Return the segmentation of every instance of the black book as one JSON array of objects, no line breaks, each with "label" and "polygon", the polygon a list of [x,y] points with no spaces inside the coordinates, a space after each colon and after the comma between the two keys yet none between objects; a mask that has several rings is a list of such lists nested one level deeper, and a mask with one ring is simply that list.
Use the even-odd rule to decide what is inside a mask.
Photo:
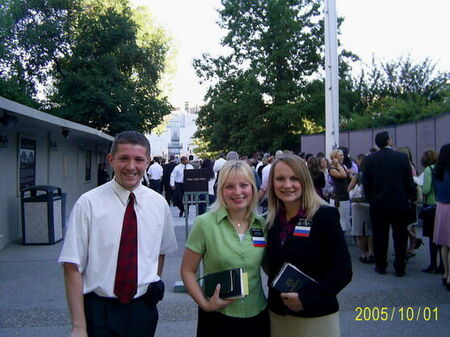
[{"label": "black book", "polygon": [[205,296],[209,298],[213,295],[216,288],[217,284],[221,283],[221,287],[219,295],[222,299],[235,299],[245,297],[248,293],[248,280],[247,273],[243,272],[243,268],[234,268],[236,269],[227,270],[215,273],[208,274],[202,278],[203,282],[203,287]]},{"label": "black book", "polygon": [[312,283],[316,283],[318,282],[303,272],[293,265],[289,263],[284,263],[281,269],[272,282],[271,287],[281,292],[297,292],[306,285]]}]

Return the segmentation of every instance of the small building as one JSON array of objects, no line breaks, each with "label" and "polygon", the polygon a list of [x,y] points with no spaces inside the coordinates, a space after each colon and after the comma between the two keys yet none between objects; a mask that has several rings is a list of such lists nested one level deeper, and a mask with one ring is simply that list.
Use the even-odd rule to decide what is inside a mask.
[{"label": "small building", "polygon": [[75,202],[81,194],[97,186],[98,165],[106,163],[106,156],[109,151],[113,137],[95,129],[48,114],[4,98],[0,97],[0,228],[0,249],[10,242],[19,240],[22,236],[21,203],[21,189],[34,185],[50,185],[60,187],[66,195],[66,214],[69,214]]}]

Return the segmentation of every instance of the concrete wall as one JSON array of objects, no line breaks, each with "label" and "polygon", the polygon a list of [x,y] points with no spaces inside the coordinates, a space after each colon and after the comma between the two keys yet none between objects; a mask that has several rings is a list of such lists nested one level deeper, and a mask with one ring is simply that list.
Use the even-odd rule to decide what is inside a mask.
[{"label": "concrete wall", "polygon": [[[420,163],[421,156],[425,150],[430,148],[439,151],[443,144],[450,143],[450,112],[436,117],[414,122],[392,126],[388,126],[380,128],[349,131],[340,132],[340,146],[345,146],[349,148],[351,156],[355,158],[360,153],[367,153],[371,147],[375,145],[374,138],[377,133],[383,131],[388,131],[396,147],[407,146],[411,149],[413,160],[417,168],[421,171],[422,167]],[[301,137],[301,152],[310,153],[316,154],[325,151],[325,136],[322,132],[321,134],[305,135]]]}]

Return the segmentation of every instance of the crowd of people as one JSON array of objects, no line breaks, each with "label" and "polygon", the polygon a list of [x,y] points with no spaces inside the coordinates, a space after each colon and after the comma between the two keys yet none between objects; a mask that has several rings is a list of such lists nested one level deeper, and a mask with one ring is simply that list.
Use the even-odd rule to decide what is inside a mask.
[{"label": "crowd of people", "polygon": [[[348,246],[349,238],[354,237],[360,249],[359,262],[374,265],[375,273],[387,274],[389,233],[392,229],[395,256],[393,265],[395,276],[404,277],[407,262],[424,243],[416,234],[417,213],[423,224],[423,236],[429,238],[430,263],[422,271],[429,273],[443,273],[442,283],[450,291],[450,144],[444,145],[438,154],[433,150],[425,151],[420,161],[424,169],[421,175],[414,165],[408,148],[396,149],[388,133],[380,132],[374,137],[377,147],[352,159],[346,147],[332,150],[328,157],[324,153],[296,155],[288,150],[249,158],[232,151],[217,158],[195,161],[189,157],[170,157],[168,162],[155,156],[150,163],[150,147],[146,138],[138,132],[123,132],[115,138],[108,161],[114,172],[114,179],[81,196],[71,214],[66,237],[59,261],[64,264],[65,283],[72,323],[72,336],[153,336],[158,318],[156,305],[165,292],[161,278],[165,254],[177,248],[169,206],[177,207],[181,218],[185,213],[183,199],[185,170],[203,167],[208,173],[208,209],[203,202],[186,243],[180,270],[186,289],[198,306],[197,336],[301,336],[340,336],[338,293],[352,280],[352,268]],[[202,262],[204,276],[237,268],[243,268],[242,284],[249,285],[246,294],[228,300],[221,291],[225,284],[216,283],[213,294],[207,297],[198,278],[198,268]],[[273,285],[287,262],[311,281],[297,287],[280,290]],[[267,274],[268,298],[264,295],[261,268]]]}]

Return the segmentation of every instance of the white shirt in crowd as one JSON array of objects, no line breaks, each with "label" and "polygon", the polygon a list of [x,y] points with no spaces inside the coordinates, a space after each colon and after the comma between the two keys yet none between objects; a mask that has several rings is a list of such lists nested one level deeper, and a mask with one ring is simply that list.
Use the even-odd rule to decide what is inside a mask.
[{"label": "white shirt in crowd", "polygon": [[192,165],[188,164],[183,164],[181,163],[176,166],[175,167],[171,174],[170,179],[170,186],[175,186],[175,183],[183,183],[184,181],[184,170],[187,169],[194,169]]},{"label": "white shirt in crowd", "polygon": [[149,168],[147,172],[149,176],[149,179],[154,180],[161,180],[163,173],[163,169],[161,165],[158,162],[154,162]]},{"label": "white shirt in crowd", "polygon": [[[67,262],[76,264],[83,279],[83,294],[94,292],[99,296],[115,298],[114,287],[116,268],[124,215],[130,192],[113,180],[82,195],[76,203],[71,213],[64,243],[58,262]],[[149,283],[160,280],[157,272],[159,255],[169,253],[177,249],[177,245],[170,210],[165,199],[158,193],[140,184],[133,192],[135,196],[135,210],[137,218],[138,230],[138,287],[136,297],[142,296],[146,292]]]},{"label": "white shirt in crowd", "polygon": [[269,174],[270,172],[271,165],[269,162],[262,170],[262,183],[260,189],[267,191],[268,187]]},{"label": "white shirt in crowd", "polygon": [[222,167],[226,162],[227,161],[223,158],[220,158],[216,160],[215,161],[213,166],[213,170],[216,175],[217,173]]}]

